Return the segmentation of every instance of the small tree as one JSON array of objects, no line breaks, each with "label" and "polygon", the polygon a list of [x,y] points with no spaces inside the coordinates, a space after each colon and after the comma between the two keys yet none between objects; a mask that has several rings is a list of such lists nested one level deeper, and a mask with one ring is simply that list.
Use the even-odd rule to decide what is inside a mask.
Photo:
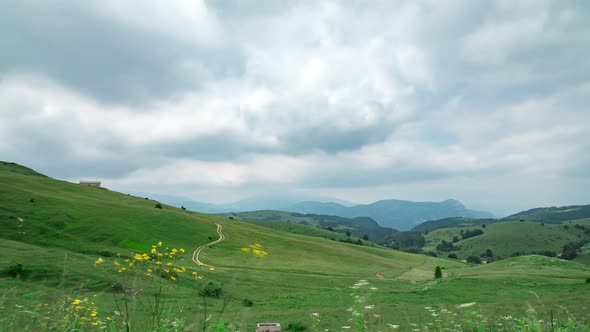
[{"label": "small tree", "polygon": [[363,240],[368,241],[369,239],[368,235],[366,234],[363,235]]},{"label": "small tree", "polygon": [[442,278],[442,270],[440,266],[436,266],[434,274],[435,279],[439,279]]},{"label": "small tree", "polygon": [[155,208],[162,209],[162,205],[159,203],[158,202],[155,206]]},{"label": "small tree", "polygon": [[468,257],[467,257],[466,261],[470,263],[478,264],[482,264],[482,262],[480,258],[476,256],[470,256]]},{"label": "small tree", "polygon": [[346,231],[346,236],[348,237],[352,236],[351,235],[350,231]]}]

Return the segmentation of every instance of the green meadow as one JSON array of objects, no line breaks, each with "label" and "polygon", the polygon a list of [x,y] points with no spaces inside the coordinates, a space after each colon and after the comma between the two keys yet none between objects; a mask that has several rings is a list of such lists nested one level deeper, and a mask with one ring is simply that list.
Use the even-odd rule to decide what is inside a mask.
[{"label": "green meadow", "polygon": [[[262,224],[187,211],[164,205],[160,209],[153,200],[51,179],[19,165],[2,163],[0,167],[0,288],[0,331],[150,331],[254,331],[257,322],[279,322],[295,331],[303,327],[308,331],[391,331],[530,330],[554,330],[587,331],[590,318],[590,271],[587,247],[575,262],[540,256],[521,256],[483,265],[472,265],[456,260],[407,253],[370,245],[359,246],[325,238],[333,232],[287,222]],[[460,241],[464,251],[477,254],[493,243],[508,246],[499,254],[507,256],[513,251],[533,251],[537,243],[556,237],[555,250],[565,240],[577,239],[578,230],[557,225],[518,222],[487,225],[484,235]],[[217,224],[222,225],[225,240],[202,250],[200,260],[208,266],[200,266],[191,259],[193,250],[217,239]],[[430,243],[452,236],[457,229],[442,229],[428,233]],[[514,242],[513,233],[530,234],[526,247]],[[443,279],[434,279],[434,269],[442,267]],[[202,296],[212,287],[220,291],[213,296]],[[164,273],[164,269],[178,269],[178,274]],[[155,322],[154,315],[155,302],[160,304]],[[155,265],[161,251],[163,265]],[[255,249],[267,254],[255,255]],[[175,248],[179,254],[168,254]]]}]

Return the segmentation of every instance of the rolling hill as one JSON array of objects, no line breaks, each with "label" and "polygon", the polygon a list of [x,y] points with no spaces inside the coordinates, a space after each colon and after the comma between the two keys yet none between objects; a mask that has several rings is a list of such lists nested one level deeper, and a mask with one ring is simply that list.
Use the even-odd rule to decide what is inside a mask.
[{"label": "rolling hill", "polygon": [[521,212],[515,214],[501,219],[506,221],[517,220],[538,221],[548,223],[559,223],[563,221],[586,218],[590,218],[590,205],[573,205],[575,206],[552,207],[546,207],[536,208]]},{"label": "rolling hill", "polygon": [[[430,231],[425,235],[426,243],[423,250],[436,252],[440,256],[445,257],[450,254],[455,254],[461,259],[465,259],[470,256],[480,257],[487,249],[491,250],[495,259],[512,257],[515,253],[519,255],[542,252],[552,252],[558,255],[566,243],[582,240],[589,237],[583,229],[575,227],[576,224],[590,227],[590,218],[565,222],[565,224],[546,224],[538,222],[502,222],[487,224],[485,228],[481,226],[466,227],[443,228]],[[481,235],[470,237],[464,239],[461,234],[475,229],[483,231]],[[453,245],[456,249],[449,248],[445,250],[436,249],[443,240]],[[458,241],[452,241],[456,237]],[[482,257],[482,261],[488,259]]]}]

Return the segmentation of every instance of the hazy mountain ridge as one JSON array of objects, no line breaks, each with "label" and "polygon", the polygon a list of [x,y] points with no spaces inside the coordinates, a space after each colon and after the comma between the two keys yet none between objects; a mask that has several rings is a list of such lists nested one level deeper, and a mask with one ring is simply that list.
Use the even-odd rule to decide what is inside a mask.
[{"label": "hazy mountain ridge", "polygon": [[463,204],[458,201],[453,199],[449,199],[442,202],[416,202],[392,199],[379,201],[369,204],[361,204],[348,207],[335,203],[301,202],[285,209],[294,212],[313,214],[330,214],[350,218],[365,216],[374,219],[383,227],[393,228],[402,231],[411,229],[415,225],[425,221],[430,220],[454,217],[487,218],[494,217],[491,213],[467,209]]}]

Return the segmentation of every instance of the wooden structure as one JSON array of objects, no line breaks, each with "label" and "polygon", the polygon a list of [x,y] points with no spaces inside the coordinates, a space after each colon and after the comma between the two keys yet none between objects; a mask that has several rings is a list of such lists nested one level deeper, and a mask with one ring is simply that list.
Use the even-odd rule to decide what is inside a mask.
[{"label": "wooden structure", "polygon": [[256,332],[281,332],[281,327],[280,323],[257,323]]},{"label": "wooden structure", "polygon": [[99,181],[80,181],[79,184],[82,185],[93,187],[97,187],[100,188],[101,186],[101,182]]}]

